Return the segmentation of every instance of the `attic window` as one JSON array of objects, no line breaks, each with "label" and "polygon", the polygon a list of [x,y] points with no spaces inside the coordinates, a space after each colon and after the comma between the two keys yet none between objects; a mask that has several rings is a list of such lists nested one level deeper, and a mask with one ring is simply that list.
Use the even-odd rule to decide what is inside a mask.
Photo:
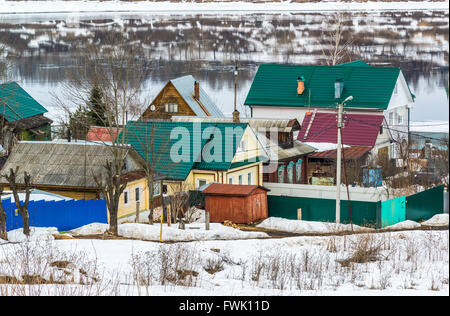
[{"label": "attic window", "polygon": [[337,79],[335,82],[334,86],[335,90],[335,99],[337,99],[341,98],[344,86],[344,81],[341,79]]}]

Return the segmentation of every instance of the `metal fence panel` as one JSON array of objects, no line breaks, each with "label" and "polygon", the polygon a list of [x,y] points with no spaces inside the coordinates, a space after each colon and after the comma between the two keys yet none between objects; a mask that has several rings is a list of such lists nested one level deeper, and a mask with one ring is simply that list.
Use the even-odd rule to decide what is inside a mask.
[{"label": "metal fence panel", "polygon": [[444,186],[442,185],[406,197],[406,220],[420,221],[429,219],[435,215],[440,214],[444,212]]},{"label": "metal fence panel", "polygon": [[[64,200],[60,201],[30,201],[28,207],[30,221],[30,226],[41,227],[55,227],[60,231],[65,231],[74,229],[94,222],[107,223],[107,209],[105,200]],[[2,200],[2,204],[7,214],[7,231],[23,227],[22,219],[20,215],[16,210],[15,204],[10,198]]]}]

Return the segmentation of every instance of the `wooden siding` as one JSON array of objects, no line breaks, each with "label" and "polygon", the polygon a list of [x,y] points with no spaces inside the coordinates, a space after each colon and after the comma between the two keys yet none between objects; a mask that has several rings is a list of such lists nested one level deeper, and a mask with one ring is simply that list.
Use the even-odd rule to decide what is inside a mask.
[{"label": "wooden siding", "polygon": [[205,195],[205,205],[206,211],[210,213],[210,222],[224,222],[225,220],[229,220],[234,223],[244,223],[248,224],[268,217],[267,198],[267,191],[258,188],[251,194],[245,197],[237,196],[233,196],[209,195]]}]

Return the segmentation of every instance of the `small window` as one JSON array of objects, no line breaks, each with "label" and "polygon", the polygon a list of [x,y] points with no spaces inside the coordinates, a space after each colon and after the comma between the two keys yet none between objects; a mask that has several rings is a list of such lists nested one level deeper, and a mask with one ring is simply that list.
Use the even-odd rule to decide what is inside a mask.
[{"label": "small window", "polygon": [[243,183],[243,175],[242,174],[238,176],[238,182],[241,186]]},{"label": "small window", "polygon": [[228,180],[228,184],[233,184],[233,177],[229,177]]},{"label": "small window", "polygon": [[207,184],[207,180],[205,179],[197,179],[197,188],[199,188]]},{"label": "small window", "polygon": [[163,194],[167,194],[168,192],[168,188],[167,184],[163,184],[163,190],[162,188]]},{"label": "small window", "polygon": [[165,112],[169,112],[169,104],[165,104]]},{"label": "small window", "polygon": [[129,190],[125,190],[123,193],[124,201],[124,205],[129,205]]},{"label": "small window", "polygon": [[174,104],[174,112],[178,112],[178,104]]},{"label": "small window", "polygon": [[242,139],[239,146],[241,152],[245,152],[247,150],[246,147],[246,143],[245,139]]},{"label": "small window", "polygon": [[153,195],[156,196],[160,195],[161,189],[161,184],[158,180],[158,182],[154,182],[153,185],[154,190],[153,191]]},{"label": "small window", "polygon": [[391,127],[394,123],[394,112],[390,112],[389,115],[389,124]]},{"label": "small window", "polygon": [[394,90],[394,94],[397,94],[398,92],[398,85],[396,82]]},{"label": "small window", "polygon": [[248,176],[247,183],[248,181],[248,185],[253,185],[253,172],[249,172],[247,175]]},{"label": "small window", "polygon": [[383,133],[383,125],[380,125],[380,129],[379,134],[382,135]]},{"label": "small window", "polygon": [[403,122],[403,117],[401,115],[397,114],[397,124],[402,124]]},{"label": "small window", "polygon": [[138,187],[136,188],[135,189],[135,200],[136,202],[140,202],[140,188]]}]

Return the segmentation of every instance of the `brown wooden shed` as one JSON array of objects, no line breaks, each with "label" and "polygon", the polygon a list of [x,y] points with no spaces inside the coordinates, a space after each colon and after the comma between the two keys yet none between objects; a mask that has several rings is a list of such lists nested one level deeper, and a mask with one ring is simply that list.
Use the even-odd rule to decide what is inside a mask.
[{"label": "brown wooden shed", "polygon": [[235,223],[244,223],[248,224],[268,217],[267,194],[268,189],[257,185],[239,185],[212,183],[201,192],[205,195],[205,210],[210,213],[210,222],[224,222],[226,219]]}]

